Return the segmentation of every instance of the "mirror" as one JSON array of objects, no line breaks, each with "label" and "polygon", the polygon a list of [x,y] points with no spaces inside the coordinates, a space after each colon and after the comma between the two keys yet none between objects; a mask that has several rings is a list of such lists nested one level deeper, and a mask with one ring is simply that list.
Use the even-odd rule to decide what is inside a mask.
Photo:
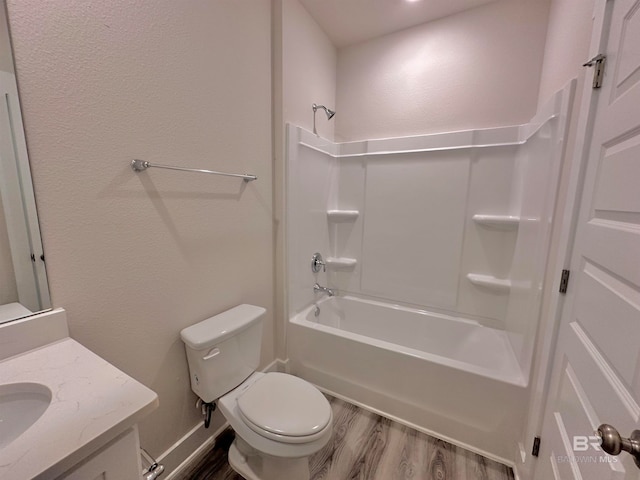
[{"label": "mirror", "polygon": [[23,126],[8,25],[5,2],[1,0],[0,5],[0,266],[0,324],[51,308],[44,256]]}]

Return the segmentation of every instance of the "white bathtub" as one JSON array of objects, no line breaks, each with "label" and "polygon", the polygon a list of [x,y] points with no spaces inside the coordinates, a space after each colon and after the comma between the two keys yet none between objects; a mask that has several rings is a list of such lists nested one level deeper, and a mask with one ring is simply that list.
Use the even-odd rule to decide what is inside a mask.
[{"label": "white bathtub", "polygon": [[507,463],[513,463],[517,438],[525,411],[526,383],[505,332],[485,327],[471,321],[347,296],[327,298],[319,303],[320,315],[316,318],[313,305],[290,319],[287,341],[292,372],[327,390],[412,425],[437,436]]}]

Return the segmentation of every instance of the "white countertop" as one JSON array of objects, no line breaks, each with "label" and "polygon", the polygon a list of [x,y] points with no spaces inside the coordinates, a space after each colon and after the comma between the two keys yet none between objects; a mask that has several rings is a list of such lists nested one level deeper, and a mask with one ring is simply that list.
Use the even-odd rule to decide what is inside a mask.
[{"label": "white countertop", "polygon": [[158,397],[155,393],[72,339],[67,338],[0,362],[0,384],[30,382],[46,385],[52,392],[51,404],[45,412],[29,429],[0,451],[0,478],[9,480],[36,479],[51,479],[61,474],[139,421],[158,406]]}]

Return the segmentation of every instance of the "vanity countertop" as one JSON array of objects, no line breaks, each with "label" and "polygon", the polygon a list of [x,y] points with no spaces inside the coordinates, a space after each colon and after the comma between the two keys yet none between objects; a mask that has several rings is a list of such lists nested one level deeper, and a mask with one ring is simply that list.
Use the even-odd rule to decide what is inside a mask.
[{"label": "vanity countertop", "polygon": [[0,450],[0,479],[51,479],[58,476],[139,421],[158,406],[158,397],[155,393],[72,339],[66,338],[59,341],[0,362],[0,384],[31,382],[46,385],[52,392],[51,404],[41,417],[25,432]]}]

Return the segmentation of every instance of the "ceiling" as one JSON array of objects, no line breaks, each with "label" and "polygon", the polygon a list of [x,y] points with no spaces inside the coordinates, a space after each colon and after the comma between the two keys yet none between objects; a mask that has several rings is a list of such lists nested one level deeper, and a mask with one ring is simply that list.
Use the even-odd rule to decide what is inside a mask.
[{"label": "ceiling", "polygon": [[335,46],[339,48],[424,23],[495,1],[496,0],[419,0],[415,1],[401,0],[299,0],[331,39]]}]

